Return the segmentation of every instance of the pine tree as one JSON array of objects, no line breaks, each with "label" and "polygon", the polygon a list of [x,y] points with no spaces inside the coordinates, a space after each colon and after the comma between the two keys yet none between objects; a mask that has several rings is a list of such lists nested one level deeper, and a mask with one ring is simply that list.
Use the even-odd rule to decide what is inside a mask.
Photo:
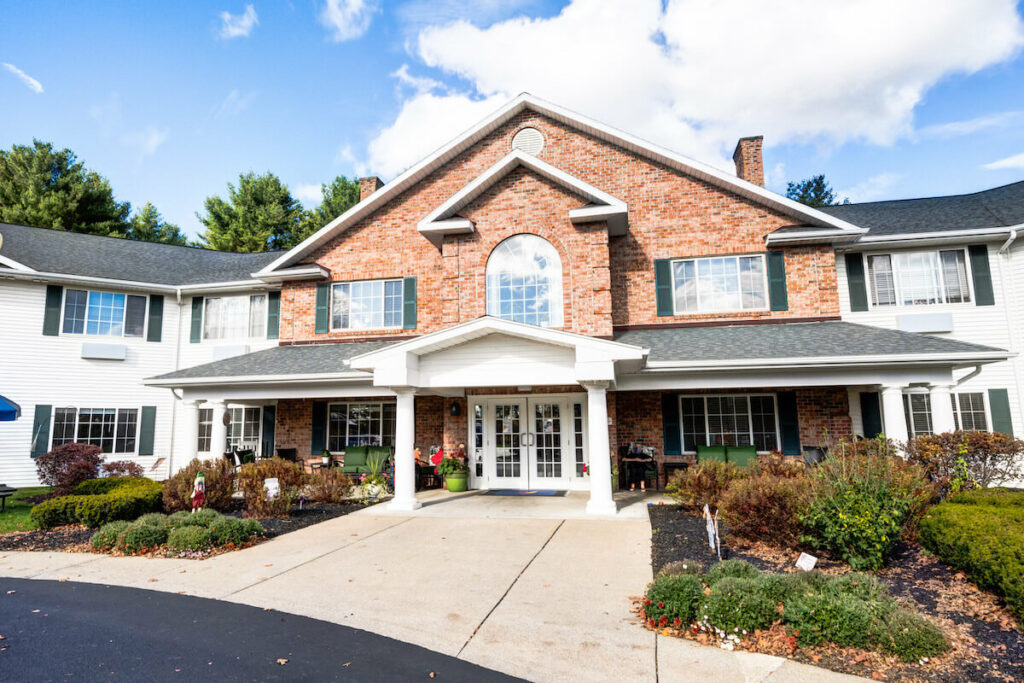
[{"label": "pine tree", "polygon": [[229,195],[228,201],[213,195],[204,201],[206,216],[196,214],[206,229],[201,238],[203,245],[213,249],[238,252],[257,252],[286,249],[294,244],[304,214],[302,207],[276,175],[268,172],[261,175],[251,172],[240,175],[238,185],[228,184]]},{"label": "pine tree", "polygon": [[164,221],[155,206],[148,202],[131,218],[128,238],[134,240],[156,242],[184,246],[188,244],[188,240],[177,225]]}]

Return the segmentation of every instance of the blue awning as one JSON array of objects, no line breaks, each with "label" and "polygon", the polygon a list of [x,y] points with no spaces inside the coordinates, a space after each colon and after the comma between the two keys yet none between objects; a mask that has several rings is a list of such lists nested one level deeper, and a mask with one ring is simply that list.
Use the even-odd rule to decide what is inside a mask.
[{"label": "blue awning", "polygon": [[21,409],[19,405],[13,401],[2,396],[0,396],[0,421],[13,421],[21,416]]}]

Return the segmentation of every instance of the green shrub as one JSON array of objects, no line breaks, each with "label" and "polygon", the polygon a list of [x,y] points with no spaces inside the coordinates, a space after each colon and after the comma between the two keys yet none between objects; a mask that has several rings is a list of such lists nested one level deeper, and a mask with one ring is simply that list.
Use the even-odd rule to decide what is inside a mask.
[{"label": "green shrub", "polygon": [[706,583],[710,586],[725,578],[732,578],[755,579],[761,576],[761,572],[748,562],[737,559],[729,559],[720,562],[712,566],[706,574],[705,579]]},{"label": "green shrub", "polygon": [[662,567],[658,572],[657,576],[677,576],[686,574],[701,575],[701,563],[691,560],[680,560],[671,562]]},{"label": "green shrub", "polygon": [[786,477],[765,473],[757,473],[747,478],[734,481],[724,495],[721,502],[725,519],[731,532],[738,537],[782,547],[794,547],[803,532],[800,514],[808,504],[810,482],[800,469],[800,474]]},{"label": "green shrub", "polygon": [[192,513],[188,511],[179,511],[172,514],[168,515],[167,519],[168,525],[171,528],[188,525],[188,520],[192,519]]},{"label": "green shrub", "polygon": [[928,482],[921,470],[898,457],[860,455],[845,447],[841,440],[834,454],[819,465],[812,475],[811,503],[800,517],[806,532],[801,540],[815,547],[834,550],[853,568],[859,570],[875,570],[881,568],[907,524],[913,526],[937,494],[936,488]]},{"label": "green shrub", "polygon": [[[244,465],[239,471],[238,480],[249,515],[256,517],[276,517],[287,516],[290,507],[298,500],[305,477],[304,471],[301,465],[275,457]],[[280,494],[276,499],[268,498],[264,481],[269,478],[278,478]]]},{"label": "green shrub", "polygon": [[[230,543],[239,546],[261,534],[263,530],[255,520],[243,520],[232,517],[221,517],[213,522],[209,528],[213,542],[217,545],[226,545]],[[257,525],[259,532],[257,533],[253,526],[246,522],[251,522]]]},{"label": "green shrub", "polygon": [[170,526],[170,524],[168,516],[159,512],[153,512],[141,516],[134,522],[137,524],[146,524],[166,529]]},{"label": "green shrub", "polygon": [[973,491],[953,498],[931,509],[921,522],[919,536],[922,545],[934,553],[943,561],[966,572],[973,581],[983,588],[991,590],[1003,597],[1018,619],[1024,620],[1024,523],[1024,492],[994,491]]},{"label": "green shrub", "polygon": [[194,459],[185,467],[164,482],[163,493],[163,507],[166,512],[191,511],[192,507],[191,493],[196,475],[201,469],[205,475],[205,500],[204,509],[229,510],[232,505],[236,479],[233,465],[223,458],[204,461]]},{"label": "green shrub", "polygon": [[923,657],[934,657],[946,651],[949,646],[945,637],[939,628],[919,615],[902,609],[894,609],[883,616],[884,627],[875,633],[874,637],[880,650],[895,655],[905,662],[919,661]]},{"label": "green shrub", "polygon": [[696,621],[697,609],[703,594],[703,585],[697,576],[690,574],[681,574],[668,576],[658,576],[648,590],[644,604],[644,615],[658,626],[672,626],[679,628],[688,626]]},{"label": "green shrub", "polygon": [[886,587],[878,578],[873,575],[856,572],[852,572],[829,578],[826,585],[833,593],[849,595],[861,600],[875,601],[888,599],[889,595]]},{"label": "green shrub", "polygon": [[104,525],[91,537],[91,546],[97,550],[105,550],[117,546],[119,542],[119,536],[126,531],[130,526],[129,522],[122,520],[118,520]]},{"label": "green shrub", "polygon": [[882,602],[866,602],[844,592],[831,591],[799,594],[785,604],[784,621],[796,634],[798,644],[802,646],[815,646],[827,642],[849,647],[868,648],[873,644],[873,633],[877,630],[876,622],[885,611],[891,609],[892,601]]},{"label": "green shrub", "polygon": [[212,539],[210,531],[206,528],[201,526],[181,526],[173,529],[168,536],[166,541],[168,549],[179,551],[200,551],[210,548],[212,544]]},{"label": "green shrub", "polygon": [[130,520],[159,509],[162,489],[160,484],[148,479],[110,477],[104,479],[87,481],[77,486],[71,495],[50,499],[33,507],[30,516],[42,529],[77,522],[95,528],[114,520]]},{"label": "green shrub", "polygon": [[166,528],[135,522],[119,536],[118,548],[129,553],[135,553],[154,548],[166,542],[168,534]]},{"label": "green shrub", "polygon": [[747,470],[732,463],[705,460],[696,466],[675,472],[666,486],[666,494],[681,503],[700,506],[707,504],[713,508],[719,506],[726,492],[734,480],[745,478],[748,474]]},{"label": "green shrub", "polygon": [[780,617],[777,603],[761,591],[761,582],[759,578],[739,578],[728,576],[710,585],[710,593],[704,597],[699,609],[702,620],[712,627],[728,635],[745,635],[756,630],[768,628]]},{"label": "green shrub", "polygon": [[254,538],[264,536],[266,532],[262,525],[254,519],[247,519],[249,518],[241,520],[245,527],[246,531],[250,538]]},{"label": "green shrub", "polygon": [[781,603],[786,604],[796,596],[801,589],[805,589],[806,584],[802,579],[802,575],[794,573],[765,574],[760,580],[761,584],[760,589],[763,595],[775,604]]}]

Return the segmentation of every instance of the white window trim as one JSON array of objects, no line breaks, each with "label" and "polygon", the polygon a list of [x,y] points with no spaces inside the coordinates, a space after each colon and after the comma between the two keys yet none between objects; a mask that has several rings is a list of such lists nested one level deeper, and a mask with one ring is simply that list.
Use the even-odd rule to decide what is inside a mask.
[{"label": "white window trim", "polygon": [[[868,311],[895,311],[918,310],[925,308],[933,309],[940,306],[961,307],[971,307],[976,306],[972,265],[967,247],[954,247],[944,248],[940,246],[933,249],[885,250],[865,252],[861,253],[862,263],[865,277]],[[932,304],[902,304],[901,286],[895,265],[890,261],[893,269],[894,289],[897,303],[891,306],[874,304],[872,295],[874,284],[869,266],[869,257],[886,255],[892,257],[898,254],[941,253],[945,251],[959,251],[964,254],[965,262],[965,274],[969,296],[969,300],[964,302],[943,302]],[[849,289],[849,276],[847,272],[847,289]],[[943,279],[943,298],[945,295]]]},{"label": "white window trim", "polygon": [[[125,340],[147,340],[148,336],[149,314],[150,301],[148,296],[144,294],[135,294],[110,290],[88,289],[68,286],[63,288],[61,295],[61,306],[58,332],[60,336],[106,340],[118,339]],[[119,335],[112,335],[90,334],[84,331],[82,333],[64,332],[64,323],[68,294],[70,290],[87,292],[86,313],[84,328],[88,328],[88,295],[93,292],[125,295],[125,305],[122,313],[121,326],[123,332]],[[141,296],[145,301],[142,333],[138,336],[129,336],[125,334],[126,322],[129,296]]]},{"label": "white window trim", "polygon": [[[269,310],[269,292],[252,292],[248,294],[227,294],[219,296],[203,297],[200,323],[201,335],[201,342],[214,343],[212,344],[244,340],[255,340],[266,339],[267,323],[267,314]],[[245,322],[246,333],[241,336],[211,338],[207,336],[207,308],[210,301],[232,298],[243,298],[247,299]],[[265,296],[263,331],[261,335],[253,336],[249,335],[253,296]]]},{"label": "white window trim", "polygon": [[[391,330],[404,328],[404,310],[405,294],[404,277],[397,278],[385,278],[338,281],[331,282],[329,290],[328,313],[329,331],[334,332],[344,332],[374,330]],[[338,327],[334,326],[333,304],[335,287],[343,285],[350,285],[365,282],[398,282],[401,286],[401,296],[399,309],[400,319],[397,325],[383,325],[379,327]],[[382,304],[386,298],[386,283],[385,286],[385,292],[382,296]],[[351,309],[349,314],[351,319]]]},{"label": "white window trim", "polygon": [[[690,315],[742,313],[757,312],[766,312],[770,310],[770,297],[767,268],[767,259],[765,253],[745,253],[741,254],[722,254],[710,256],[690,257],[671,259],[669,264],[671,281],[671,296],[673,311],[673,315],[681,316]],[[764,289],[764,297],[765,303],[764,307],[724,309],[701,310],[699,292],[697,297],[698,311],[677,311],[675,293],[676,289],[674,264],[684,262],[696,262],[705,260],[731,258],[749,258],[751,257],[759,257],[762,264],[762,282]],[[742,300],[742,288],[740,294]]]},{"label": "white window trim", "polygon": [[[340,452],[349,446],[346,445],[335,451],[330,451],[329,447],[332,437],[330,413],[332,408],[336,406],[369,405],[376,405],[380,407],[380,424],[381,426],[379,436],[382,447],[393,447],[383,445],[384,429],[383,408],[385,404],[396,405],[394,401],[357,401],[337,401],[329,402],[327,406],[327,410],[325,432],[325,448],[330,452]],[[348,438],[348,434],[346,430],[343,441],[347,442]],[[397,427],[397,407],[396,409],[396,429]]]},{"label": "white window trim", "polygon": [[136,414],[136,422],[135,447],[133,451],[118,452],[114,451],[100,453],[104,456],[122,456],[130,458],[137,458],[139,446],[141,426],[141,408],[127,406],[108,408],[82,407],[75,405],[55,405],[51,408],[50,421],[50,430],[48,445],[51,451],[54,447],[53,441],[56,424],[56,411],[64,409],[75,409],[74,437],[70,443],[78,442],[78,429],[81,410],[115,410],[114,438],[115,448],[117,439],[117,416],[120,410],[134,410]]},{"label": "white window trim", "polygon": [[[266,406],[260,405],[256,406],[252,405],[230,404],[226,404],[225,409],[229,415],[232,409],[259,409],[259,414],[257,436],[255,446],[255,450],[259,453],[263,440],[263,411]],[[199,432],[201,423],[199,410],[208,409],[213,409],[208,405],[200,405],[196,411],[196,442],[197,453],[205,453],[210,454],[214,452],[209,450],[205,451],[197,449],[200,436]],[[211,414],[211,449],[212,447],[212,430],[213,422],[216,411]],[[228,426],[225,428],[227,436]]]},{"label": "white window trim", "polygon": [[[679,430],[681,453],[688,454],[693,454],[697,452],[683,450],[685,443],[683,427],[682,399],[687,398],[699,398],[704,400],[704,413],[705,439],[710,432],[707,407],[707,398],[743,397],[747,399],[748,417],[751,441],[753,444],[753,425],[750,398],[755,397],[768,396],[772,398],[775,424],[775,451],[781,450],[781,433],[777,394],[769,392],[735,393],[716,393],[705,394],[679,394],[676,402],[679,418]],[[769,451],[756,451],[760,454],[772,453]]]}]

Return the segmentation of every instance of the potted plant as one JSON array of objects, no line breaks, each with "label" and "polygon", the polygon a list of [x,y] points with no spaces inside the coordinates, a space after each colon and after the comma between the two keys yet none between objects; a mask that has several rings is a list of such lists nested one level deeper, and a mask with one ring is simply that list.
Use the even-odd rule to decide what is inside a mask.
[{"label": "potted plant", "polygon": [[376,458],[368,458],[367,465],[369,472],[361,474],[360,479],[361,486],[364,494],[369,500],[374,501],[383,493],[387,490],[387,486],[388,480],[387,476],[383,471],[385,460]]},{"label": "potted plant", "polygon": [[442,457],[438,464],[438,473],[444,477],[445,484],[447,489],[452,492],[463,492],[467,490],[468,486],[468,466],[464,452],[460,449],[458,452]]},{"label": "potted plant", "polygon": [[322,465],[327,468],[331,462],[331,456],[330,452],[325,448],[322,453]]}]

